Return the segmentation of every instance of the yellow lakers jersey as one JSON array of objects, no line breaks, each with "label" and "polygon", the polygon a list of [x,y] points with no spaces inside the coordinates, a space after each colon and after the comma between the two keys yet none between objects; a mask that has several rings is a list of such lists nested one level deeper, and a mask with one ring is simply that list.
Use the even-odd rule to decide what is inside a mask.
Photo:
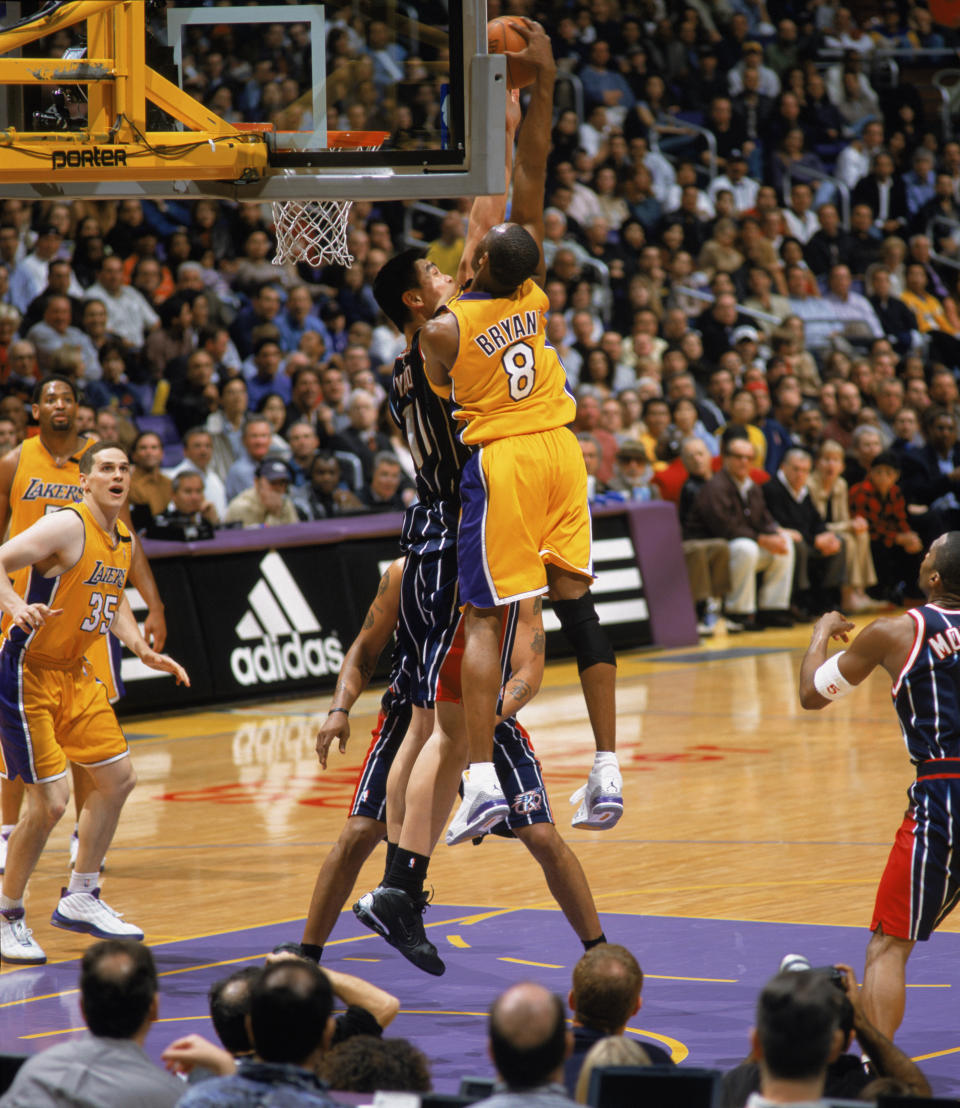
[{"label": "yellow lakers jersey", "polygon": [[454,416],[465,424],[459,435],[464,443],[479,444],[512,436],[557,429],[573,421],[577,407],[568,387],[565,370],[555,349],[546,341],[544,316],[548,303],[546,295],[532,279],[527,281],[509,298],[496,298],[485,292],[464,291],[446,305],[459,325],[459,350],[450,374],[451,386],[447,389],[430,384],[440,395],[449,397],[455,406]]},{"label": "yellow lakers jersey", "polygon": [[81,441],[76,453],[61,466],[56,465],[53,458],[38,436],[23,441],[10,493],[10,537],[25,530],[49,511],[80,502],[82,496],[79,485],[79,458],[96,440],[90,438]]},{"label": "yellow lakers jersey", "polygon": [[131,561],[132,545],[129,531],[120,521],[116,525],[116,536],[108,534],[97,522],[85,504],[81,503],[65,510],[76,512],[83,523],[85,532],[83,552],[76,565],[57,576],[46,577],[28,568],[25,586],[18,590],[28,603],[42,603],[62,611],[29,635],[5,614],[2,622],[3,650],[26,650],[27,656],[57,668],[68,667],[80,661],[92,645],[108,634],[123,592]]}]

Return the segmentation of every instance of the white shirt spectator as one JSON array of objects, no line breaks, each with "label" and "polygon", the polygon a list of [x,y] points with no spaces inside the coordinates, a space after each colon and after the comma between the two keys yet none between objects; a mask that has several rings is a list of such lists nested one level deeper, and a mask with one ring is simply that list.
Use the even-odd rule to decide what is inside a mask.
[{"label": "white shirt spectator", "polygon": [[162,470],[163,474],[172,480],[181,473],[186,472],[199,473],[204,479],[204,495],[209,502],[213,504],[219,519],[223,519],[225,514],[228,502],[225,485],[222,479],[209,466],[206,472],[202,471],[195,463],[185,458],[177,466]]},{"label": "white shirt spectator", "polygon": [[676,174],[673,167],[666,157],[657,151],[649,151],[643,158],[644,164],[652,176],[654,197],[665,207],[670,188],[676,184]]},{"label": "white shirt spectator", "polygon": [[[781,83],[775,71],[766,66],[760,65],[759,70],[759,84],[756,91],[762,95],[774,98],[780,94],[781,88]],[[728,75],[728,86],[730,95],[735,96],[743,92],[743,80],[742,75],[744,66],[742,62],[735,65]]]},{"label": "white shirt spectator", "polygon": [[871,160],[871,154],[857,144],[852,143],[839,152],[835,165],[835,175],[841,179],[850,189],[854,188],[859,181],[869,173]]},{"label": "white shirt spectator", "polygon": [[587,227],[594,218],[605,218],[598,195],[587,186],[579,182],[575,182],[572,187],[572,197],[566,213],[582,227]]},{"label": "white shirt spectator", "polygon": [[143,346],[145,339],[145,332],[160,323],[159,317],[140,292],[128,285],[123,285],[116,294],[111,294],[98,283],[93,283],[86,292],[86,299],[101,299],[107,308],[108,329],[133,347],[139,348]]},{"label": "white shirt spectator", "polygon": [[820,228],[819,220],[813,211],[809,210],[801,216],[789,208],[783,208],[782,215],[789,236],[797,239],[804,244],[808,243],[810,239]]},{"label": "white shirt spectator", "polygon": [[49,372],[49,363],[55,351],[65,346],[75,346],[80,348],[84,362],[84,379],[88,381],[98,380],[103,376],[97,353],[89,336],[83,331],[70,325],[61,333],[42,320],[29,329],[26,338],[36,346],[41,371]]},{"label": "white shirt spectator", "polygon": [[[40,259],[34,252],[24,258],[16,267],[10,277],[9,300],[24,314],[32,301],[48,287],[48,269],[51,259]],[[82,298],[87,294],[71,270],[69,295],[78,298]]]},{"label": "white shirt spectator", "polygon": [[717,192],[727,190],[732,193],[735,207],[739,214],[755,207],[757,195],[760,187],[758,182],[749,177],[744,177],[736,183],[732,182],[727,175],[722,174],[713,179],[707,190],[711,202],[715,203]]}]

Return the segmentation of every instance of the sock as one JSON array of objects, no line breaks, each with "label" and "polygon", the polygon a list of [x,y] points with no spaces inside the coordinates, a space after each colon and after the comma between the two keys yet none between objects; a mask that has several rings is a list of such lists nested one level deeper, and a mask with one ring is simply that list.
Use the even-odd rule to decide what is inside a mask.
[{"label": "sock", "polygon": [[605,765],[611,765],[616,768],[619,766],[617,756],[615,752],[601,751],[596,751],[593,766],[598,769]]},{"label": "sock", "polygon": [[385,885],[390,872],[391,866],[399,844],[387,840],[386,847],[386,854],[384,874],[381,884]]},{"label": "sock", "polygon": [[483,788],[488,791],[499,790],[500,786],[492,761],[471,763],[468,774],[468,783],[475,788]]},{"label": "sock", "polygon": [[0,910],[8,910],[20,908],[24,906],[23,898],[17,898],[9,897],[0,893]]},{"label": "sock", "polygon": [[305,956],[318,963],[320,961],[323,949],[322,945],[311,944],[303,942],[301,947]]},{"label": "sock", "polygon": [[585,951],[587,951],[598,945],[607,943],[608,940],[602,931],[598,938],[586,940],[581,940]]},{"label": "sock", "polygon": [[0,826],[0,835],[4,838],[8,838],[14,829],[16,824],[5,824]]},{"label": "sock", "polygon": [[99,872],[86,874],[77,872],[75,869],[71,874],[67,891],[68,894],[81,892],[91,893],[98,887],[100,877]]},{"label": "sock", "polygon": [[385,887],[400,889],[408,893],[411,897],[415,897],[422,892],[430,860],[429,856],[422,855],[403,849],[398,846],[389,872],[384,882]]},{"label": "sock", "polygon": [[75,822],[72,834],[72,837],[79,837],[79,823]]}]

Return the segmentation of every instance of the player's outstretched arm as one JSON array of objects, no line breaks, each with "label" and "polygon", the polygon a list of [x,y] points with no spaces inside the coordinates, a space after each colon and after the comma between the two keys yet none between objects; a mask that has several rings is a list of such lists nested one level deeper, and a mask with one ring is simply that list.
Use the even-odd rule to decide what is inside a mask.
[{"label": "player's outstretched arm", "polygon": [[503,222],[505,218],[507,194],[509,190],[513,167],[514,146],[516,134],[522,116],[518,89],[507,90],[505,129],[506,137],[504,190],[502,194],[476,197],[472,204],[464,247],[457,273],[457,282],[462,288],[474,275],[473,261],[477,246],[489,230]]},{"label": "player's outstretched arm", "polygon": [[111,626],[111,632],[146,665],[150,668],[173,675],[177,683],[190,687],[190,682],[186,669],[169,656],[155,651],[140,632],[138,625],[125,595],[122,595]]},{"label": "player's outstretched arm", "polygon": [[839,612],[831,611],[819,618],[814,626],[810,644],[801,665],[799,690],[801,706],[808,710],[820,710],[861,683],[878,666],[884,666],[892,675],[898,672],[910,649],[915,625],[909,615],[875,620],[857,635],[847,650],[827,657],[830,638],[846,643],[855,625]]},{"label": "player's outstretched arm", "polygon": [[321,767],[326,768],[328,750],[334,739],[338,741],[340,753],[345,753],[350,733],[349,712],[359,696],[369,683],[381,653],[393,634],[399,614],[401,581],[404,561],[401,557],[391,564],[381,578],[376,595],[369,608],[360,632],[349,648],[342,664],[328,714],[317,735],[316,748]]},{"label": "player's outstretched arm", "polygon": [[545,269],[542,253],[544,230],[543,214],[547,160],[550,148],[553,117],[553,98],[556,68],[550,39],[540,24],[528,19],[516,19],[513,24],[528,43],[522,51],[505,55],[521,59],[535,67],[537,71],[524,121],[520,129],[514,168],[511,220],[522,225],[533,235],[541,249],[539,280],[543,280]]}]

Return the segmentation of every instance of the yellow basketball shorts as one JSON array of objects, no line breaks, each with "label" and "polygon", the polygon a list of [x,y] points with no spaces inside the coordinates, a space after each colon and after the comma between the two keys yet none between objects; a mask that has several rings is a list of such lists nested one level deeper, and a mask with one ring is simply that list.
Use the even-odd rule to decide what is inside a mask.
[{"label": "yellow basketball shorts", "polygon": [[587,499],[587,476],[579,443],[567,427],[510,437],[482,445],[468,461],[461,476],[461,515],[457,549],[461,602],[488,609],[547,592],[546,564],[552,564],[592,579],[591,525]]},{"label": "yellow basketball shorts", "polygon": [[93,676],[88,664],[81,663],[69,669],[50,668],[26,661],[21,653],[4,649],[0,653],[0,748],[2,752],[2,776],[9,778],[21,777],[26,783],[45,783],[65,775],[68,760],[87,767],[102,766],[128,755],[128,746],[103,684]]}]

